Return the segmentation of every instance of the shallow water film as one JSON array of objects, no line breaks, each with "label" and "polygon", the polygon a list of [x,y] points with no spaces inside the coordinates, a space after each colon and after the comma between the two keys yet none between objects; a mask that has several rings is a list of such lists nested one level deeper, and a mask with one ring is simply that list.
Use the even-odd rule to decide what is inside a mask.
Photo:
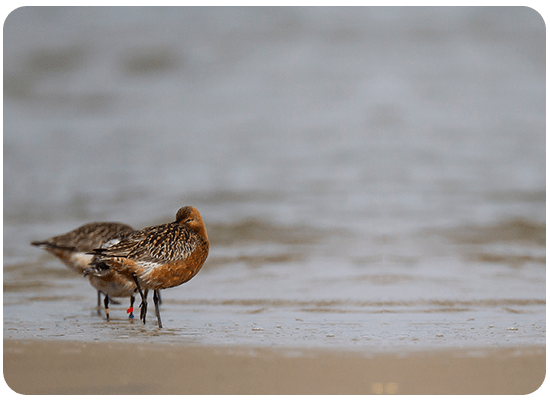
[{"label": "shallow water film", "polygon": [[[3,286],[4,338],[180,342],[184,343],[302,347],[384,348],[545,345],[545,29],[543,19],[530,8],[176,8],[30,8],[15,9],[4,24],[4,165]],[[189,283],[162,292],[163,330],[156,327],[151,297],[147,325],[126,318],[127,299],[112,307],[110,323],[96,313],[96,290],[58,260],[28,243],[63,233],[90,221],[121,221],[138,228],[173,221],[178,207],[191,204],[201,211],[210,238],[211,252],[201,272]]]}]

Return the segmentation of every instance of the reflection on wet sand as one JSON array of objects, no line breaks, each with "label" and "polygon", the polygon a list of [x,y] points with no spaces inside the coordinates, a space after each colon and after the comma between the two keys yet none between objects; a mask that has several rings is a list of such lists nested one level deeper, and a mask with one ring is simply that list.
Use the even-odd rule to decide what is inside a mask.
[{"label": "reflection on wet sand", "polygon": [[474,253],[470,255],[469,254],[468,259],[481,262],[503,264],[508,265],[511,267],[519,268],[528,263],[532,263],[542,265],[546,265],[546,256],[517,255],[504,255],[484,253],[480,253],[476,254]]},{"label": "reflection on wet sand", "polygon": [[380,308],[388,311],[393,308],[398,308],[403,312],[411,312],[410,308],[419,307],[436,307],[443,312],[450,311],[457,311],[472,310],[476,308],[492,308],[516,306],[520,307],[525,306],[529,306],[546,305],[545,300],[537,299],[488,299],[467,301],[465,300],[427,300],[405,301],[365,301],[343,300],[315,300],[311,301],[280,299],[232,299],[220,300],[200,299],[178,300],[165,300],[168,304],[191,305],[233,306],[252,307],[262,307],[267,310],[269,308],[299,308],[304,310],[313,311],[320,310],[325,311],[329,311],[336,307],[334,310],[340,310],[344,306],[348,307],[355,312],[368,312],[368,308],[372,308],[371,312],[378,312]]},{"label": "reflection on wet sand", "polygon": [[521,219],[513,219],[486,226],[467,226],[455,229],[449,232],[449,236],[458,243],[465,244],[489,244],[498,242],[531,244],[540,246],[544,246],[546,242],[546,224],[542,223],[536,223]]},{"label": "reflection on wet sand", "polygon": [[253,219],[246,220],[228,224],[212,224],[208,225],[209,236],[212,243],[221,246],[230,246],[240,244],[253,242],[260,243],[273,243],[294,245],[311,244],[316,242],[326,236],[327,232],[307,226],[289,226],[287,227],[264,221]]}]

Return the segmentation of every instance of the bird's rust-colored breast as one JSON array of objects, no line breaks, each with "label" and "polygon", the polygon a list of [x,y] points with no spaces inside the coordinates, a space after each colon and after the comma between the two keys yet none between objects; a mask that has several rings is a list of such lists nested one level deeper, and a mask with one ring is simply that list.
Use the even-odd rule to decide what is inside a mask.
[{"label": "bird's rust-colored breast", "polygon": [[178,260],[160,265],[156,266],[139,277],[147,283],[147,287],[151,289],[163,289],[178,286],[192,279],[201,269],[208,255],[209,246],[208,242],[203,242],[201,246],[197,247],[189,257],[183,260]]}]

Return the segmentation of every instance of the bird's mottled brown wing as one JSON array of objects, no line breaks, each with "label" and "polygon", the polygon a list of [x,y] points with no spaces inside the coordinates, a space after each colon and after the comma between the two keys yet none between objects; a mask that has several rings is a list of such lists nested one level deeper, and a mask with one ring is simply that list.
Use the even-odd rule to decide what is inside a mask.
[{"label": "bird's mottled brown wing", "polygon": [[113,222],[97,222],[86,224],[65,234],[54,237],[42,242],[34,242],[31,244],[40,245],[44,245],[74,251],[88,252],[99,247],[104,243],[115,238],[121,237],[128,234],[134,229],[125,224]]},{"label": "bird's mottled brown wing", "polygon": [[137,262],[153,262],[162,264],[178,260],[183,260],[187,258],[197,246],[200,240],[197,234],[180,224],[176,223],[171,223],[147,228],[140,231],[135,231],[113,245],[106,248],[95,250],[96,257],[93,262],[103,262],[113,257],[127,258]]}]

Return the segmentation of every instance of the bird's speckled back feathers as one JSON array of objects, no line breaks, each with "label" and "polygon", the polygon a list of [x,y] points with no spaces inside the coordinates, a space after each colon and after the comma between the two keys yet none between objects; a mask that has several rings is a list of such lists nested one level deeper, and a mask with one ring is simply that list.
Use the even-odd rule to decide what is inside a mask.
[{"label": "bird's speckled back feathers", "polygon": [[95,222],[86,224],[65,234],[53,237],[48,240],[31,242],[32,245],[45,248],[55,248],[72,251],[87,252],[91,252],[93,249],[98,248],[108,241],[122,237],[133,231],[133,228],[125,224],[114,222]]},{"label": "bird's speckled back feathers", "polygon": [[[192,214],[189,209],[196,211],[193,207],[182,207],[176,215],[176,222],[154,226],[130,233],[117,243],[109,247],[94,250],[95,255],[93,264],[97,264],[114,257],[130,259],[137,262],[149,262],[162,264],[187,259],[198,246],[208,246],[208,241],[202,220],[197,210],[199,221]],[[193,222],[198,222],[205,234],[194,229]]]}]

